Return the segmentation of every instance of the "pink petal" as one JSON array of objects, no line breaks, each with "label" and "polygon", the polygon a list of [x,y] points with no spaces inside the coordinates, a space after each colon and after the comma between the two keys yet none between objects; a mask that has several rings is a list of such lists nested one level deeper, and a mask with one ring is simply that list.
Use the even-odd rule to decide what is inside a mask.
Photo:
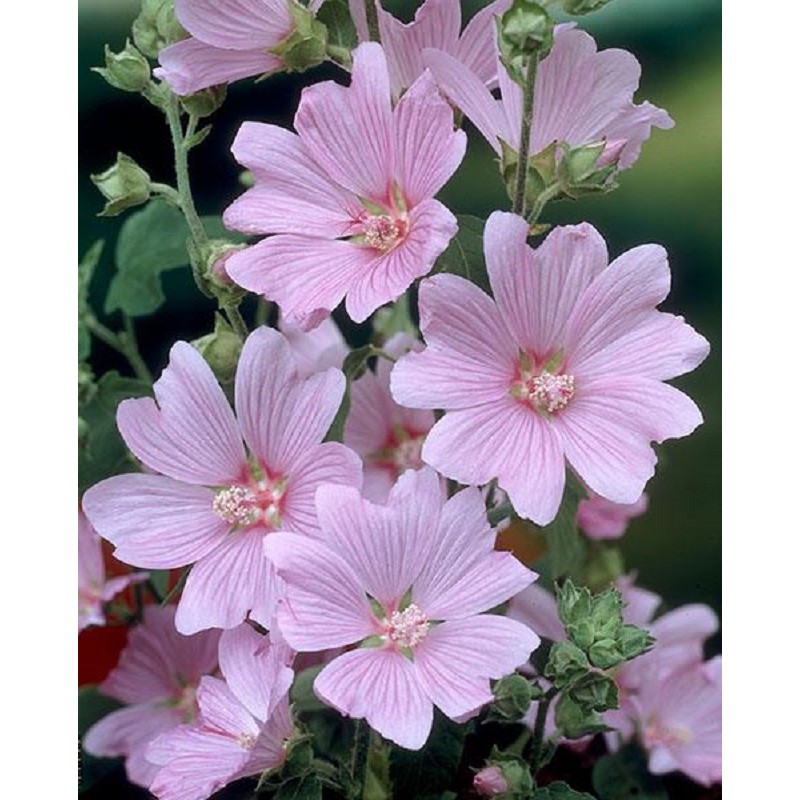
[{"label": "pink petal", "polygon": [[431,74],[427,72],[418,78],[403,96],[394,110],[395,153],[396,157],[395,171],[398,182],[408,204],[412,207],[436,194],[453,174],[463,159],[466,147],[466,134],[462,131],[453,129],[453,112],[451,107],[439,94]]},{"label": "pink petal", "polygon": [[379,45],[370,42],[360,45],[353,53],[352,81],[349,89],[328,81],[304,89],[295,118],[295,128],[315,162],[329,177],[345,188],[376,203],[388,204],[393,174],[392,129],[392,113],[389,78],[384,52]]},{"label": "pink petal", "polygon": [[101,595],[101,599],[106,602],[110,601],[115,595],[125,590],[128,586],[143,582],[148,579],[149,574],[140,572],[113,578],[106,582]]},{"label": "pink petal", "polygon": [[423,55],[425,65],[432,73],[442,91],[470,120],[477,128],[497,154],[501,154],[500,139],[512,145],[519,137],[519,129],[514,133],[506,117],[503,106],[494,98],[482,79],[465,67],[461,61],[440,50],[427,49]]},{"label": "pink petal", "polygon": [[593,495],[580,501],[576,518],[578,525],[587,537],[594,540],[616,539],[621,537],[625,532],[631,519],[640,516],[646,512],[649,504],[648,496],[643,493],[634,504],[620,504],[611,502],[601,497]]},{"label": "pink petal", "polygon": [[154,70],[155,77],[166,82],[177,95],[185,96],[213,86],[230,83],[240,79],[267,74],[280,70],[283,65],[282,60],[274,55],[258,49],[244,49],[240,50],[222,49],[206,43],[194,37],[190,37],[162,49],[159,53],[160,66]]},{"label": "pink petal", "polygon": [[529,226],[523,218],[516,215],[497,211],[490,216],[486,224],[484,238],[487,266],[495,300],[506,323],[520,346],[545,361],[564,344],[567,319],[592,279],[604,270],[608,263],[605,243],[599,233],[589,224],[556,228],[535,251],[527,245]]},{"label": "pink petal", "polygon": [[117,421],[120,432],[133,453],[152,469],[177,480],[195,484],[220,485],[236,482],[246,468],[246,460],[236,420],[222,390],[208,365],[200,354],[187,342],[178,342],[170,349],[170,362],[153,386],[157,403],[147,397],[122,401],[117,412]]},{"label": "pink petal", "polygon": [[349,486],[360,488],[362,480],[362,464],[358,456],[346,446],[334,442],[330,442],[310,448],[292,464],[291,477],[283,501],[281,527],[294,532],[311,534],[319,530],[315,500],[317,489],[324,484],[337,485],[342,488]]},{"label": "pink petal", "polygon": [[320,313],[326,317],[341,301],[362,274],[371,273],[377,261],[375,250],[345,241],[316,239],[294,234],[272,236],[230,256],[226,264],[227,272],[237,284],[277,302],[286,320],[306,328],[318,325]]},{"label": "pink petal", "polygon": [[394,610],[430,556],[432,541],[430,532],[435,529],[442,504],[441,488],[437,476],[430,470],[405,472],[391,493],[387,506],[375,505],[363,499],[358,490],[347,487],[323,486],[317,491],[316,500],[320,526],[324,534],[324,541],[351,566],[361,587],[384,606],[387,611]]},{"label": "pink petal", "polygon": [[394,404],[388,391],[372,371],[368,371],[351,385],[351,405],[344,429],[344,442],[364,458],[383,448],[391,435]]},{"label": "pink petal", "polygon": [[283,636],[290,646],[299,651],[314,651],[343,646],[363,639],[377,632],[376,624],[367,601],[366,594],[351,566],[336,552],[323,543],[304,536],[280,532],[267,536],[263,547],[268,559],[274,564],[280,577],[288,583],[287,593],[278,607],[278,623]]},{"label": "pink petal", "polygon": [[559,435],[550,422],[506,394],[501,400],[472,408],[450,411],[436,424],[428,435],[422,451],[423,460],[445,475],[468,485],[482,485],[497,477],[499,486],[507,492],[517,512],[541,525],[547,524],[555,517],[562,498],[565,478],[564,457]]},{"label": "pink petal", "polygon": [[437,257],[444,251],[457,230],[457,221],[450,211],[436,200],[427,199],[412,209],[409,215],[409,231],[404,240],[392,250],[378,256],[369,266],[353,277],[353,285],[349,288],[346,300],[346,311],[355,322],[362,322],[379,306],[397,298],[409,287],[413,280],[426,274],[431,270]]},{"label": "pink petal", "polygon": [[246,121],[240,128],[232,146],[232,152],[239,163],[253,172],[256,178],[256,185],[227,208],[223,217],[226,226],[248,233],[294,233],[325,238],[336,238],[346,235],[361,208],[355,197],[340,188],[320,169],[313,163],[299,136],[278,126]]},{"label": "pink petal", "polygon": [[262,722],[267,719],[275,706],[288,692],[294,677],[294,671],[286,665],[286,661],[291,660],[292,652],[284,645],[275,643],[270,638],[259,633],[246,622],[236,628],[224,631],[220,639],[219,648],[220,668],[230,690],[252,715]]},{"label": "pink petal", "polygon": [[420,325],[428,346],[423,353],[410,353],[400,359],[392,372],[391,381],[392,394],[397,402],[413,408],[468,408],[482,403],[497,402],[506,397],[513,379],[518,349],[500,318],[494,302],[483,292],[467,280],[453,275],[438,275],[424,280],[419,289]]},{"label": "pink petal", "polygon": [[670,276],[665,249],[657,245],[644,245],[628,251],[616,259],[595,278],[576,303],[567,323],[565,348],[569,356],[569,368],[578,375],[582,365],[613,343],[650,318],[655,307],[667,297],[670,285]]},{"label": "pink petal", "polygon": [[558,614],[557,603],[554,595],[539,584],[532,584],[512,599],[507,612],[510,619],[516,619],[541,636],[554,641],[561,641],[566,639],[566,632]]},{"label": "pink petal", "polygon": [[200,559],[215,549],[228,535],[231,526],[212,510],[214,493],[206,488],[188,485],[158,475],[126,474],[107,479],[90,488],[84,496],[84,509],[98,531],[116,546],[115,557],[126,563],[154,569],[181,567]]},{"label": "pink petal", "polygon": [[424,568],[414,582],[413,599],[431,619],[460,619],[485,611],[503,602],[521,590],[535,579],[535,574],[529,571],[511,553],[501,553],[494,550],[495,532],[488,524],[482,493],[473,487],[459,492],[444,504],[437,528],[430,521],[431,529],[435,530],[434,547],[426,559]]},{"label": "pink petal", "polygon": [[105,571],[100,537],[94,529],[83,511],[79,510],[78,515],[78,576],[79,588],[97,588],[103,585],[105,581]]},{"label": "pink petal", "polygon": [[651,626],[651,630],[656,639],[658,648],[677,647],[687,648],[692,651],[696,660],[702,660],[704,642],[719,629],[719,621],[715,612],[708,606],[700,604],[688,604],[675,609],[660,616]]},{"label": "pink petal", "polygon": [[497,82],[498,63],[495,53],[495,42],[497,35],[495,18],[503,13],[510,4],[510,0],[496,0],[487,6],[479,10],[472,18],[465,28],[455,49],[452,54],[472,73],[491,89]]},{"label": "pink petal", "polygon": [[341,332],[332,317],[328,317],[308,333],[298,326],[279,318],[278,327],[289,343],[297,365],[299,376],[305,377],[332,367],[341,368],[344,360],[350,350]]},{"label": "pink petal", "polygon": [[321,700],[347,716],[358,719],[365,718],[368,724],[386,738],[406,749],[417,750],[423,746],[431,730],[433,715],[433,706],[422,690],[414,665],[397,651],[380,648],[368,648],[348,652],[338,657],[323,669],[314,682],[314,691]]},{"label": "pink petal", "polygon": [[455,718],[473,714],[482,706],[493,699],[488,679],[498,679],[512,672],[527,661],[531,653],[539,644],[539,637],[520,622],[496,615],[480,615],[457,621],[449,621],[433,628],[414,650],[414,663],[426,694],[448,717]]},{"label": "pink petal", "polygon": [[272,48],[288,35],[294,26],[286,0],[227,0],[221,3],[214,0],[175,0],[175,11],[179,21],[192,35],[211,45],[218,47],[239,50]]},{"label": "pink petal", "polygon": [[269,564],[263,556],[262,543],[266,529],[256,527],[248,530],[233,533],[214,551],[197,562],[190,571],[178,607],[175,623],[181,633],[188,634],[208,628],[232,628],[243,622],[248,614],[262,625],[269,626],[281,588]]},{"label": "pink petal", "polygon": [[643,142],[649,138],[652,126],[662,129],[670,129],[674,126],[674,122],[667,112],[646,102],[638,106],[631,104],[605,129],[605,137],[610,141],[617,140],[625,143],[618,158],[618,167],[622,170],[627,169],[638,159]]},{"label": "pink petal", "polygon": [[345,378],[339,369],[330,369],[303,379],[299,379],[296,361],[286,338],[276,330],[262,327],[250,334],[242,350],[236,375],[235,402],[240,425],[249,448],[271,475],[292,473],[295,464],[307,457],[307,451],[321,442],[339,409],[345,388]]},{"label": "pink petal", "polygon": [[226,682],[215,677],[205,675],[201,680],[197,693],[197,697],[200,713],[199,723],[201,727],[212,729],[219,733],[227,734],[235,738],[241,734],[248,734],[257,737],[260,728],[247,709],[238,699]]},{"label": "pink petal", "polygon": [[248,760],[241,772],[241,776],[259,775],[265,771],[277,767],[284,761],[286,754],[285,741],[290,738],[294,730],[289,709],[289,702],[288,695],[284,695],[273,710],[269,719],[262,729]]},{"label": "pink petal", "polygon": [[662,599],[658,594],[634,585],[635,574],[622,575],[617,579],[616,584],[622,595],[624,601],[623,618],[625,622],[643,627],[648,627],[652,621],[655,614],[662,603]]}]

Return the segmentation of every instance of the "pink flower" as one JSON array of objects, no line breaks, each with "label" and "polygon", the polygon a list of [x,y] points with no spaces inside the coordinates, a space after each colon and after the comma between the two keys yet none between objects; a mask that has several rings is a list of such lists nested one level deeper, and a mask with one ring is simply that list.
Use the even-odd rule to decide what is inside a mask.
[{"label": "pink flower", "polygon": [[349,317],[361,323],[379,306],[400,296],[417,277],[427,274],[458,228],[454,216],[433,197],[456,170],[464,155],[466,136],[453,128],[453,110],[440,96],[429,74],[421,76],[393,109],[386,60],[381,46],[368,42],[355,50],[352,80],[348,89],[329,81],[304,89],[295,119],[296,135],[277,126],[244,122],[233,144],[236,160],[253,172],[257,183],[224,212],[226,226],[252,234],[276,234],[229,257],[228,272],[239,285],[277,301],[287,321],[313,327],[345,298]]},{"label": "pink flower", "polygon": [[110,713],[89,729],[84,739],[84,750],[99,757],[125,757],[127,775],[132,782],[147,788],[158,770],[145,757],[146,746],[160,734],[194,719],[198,710],[195,695],[201,677],[216,670],[219,632],[209,631],[186,637],[177,632],[174,625],[175,606],[145,606],[143,623],[132,629],[117,666],[98,688],[102,693],[128,705],[124,708]]},{"label": "pink flower", "polygon": [[[413,22],[403,24],[376,2],[381,39],[387,58],[393,93],[398,96],[424,72],[423,51],[427,48],[434,48],[449,54],[490,88],[497,85],[497,65],[494,42],[496,37],[495,16],[504,12],[511,0],[498,0],[479,10],[461,32],[461,0],[426,0],[416,11]],[[362,42],[369,41],[364,0],[349,0],[350,11]]]},{"label": "pink flower", "polygon": [[431,469],[404,472],[392,490],[385,506],[371,504],[352,488],[324,486],[316,494],[321,533],[313,538],[278,532],[265,541],[265,551],[289,586],[276,615],[283,637],[297,651],[315,651],[361,643],[365,644],[334,659],[317,676],[313,687],[318,697],[347,716],[364,719],[385,737],[408,749],[420,749],[431,731],[434,704],[453,720],[467,719],[493,698],[488,680],[504,676],[526,661],[540,640],[528,627],[504,617],[484,613],[530,583],[536,577],[510,554],[494,551],[495,532],[489,527],[479,490],[466,488],[445,502],[437,475]]},{"label": "pink flower", "polygon": [[[155,70],[155,76],[167,82],[177,95],[187,95],[215,85],[229,83],[243,78],[272,73],[283,68],[283,60],[269,50],[281,44],[293,31],[296,26],[291,12],[301,8],[294,0],[175,0],[175,10],[178,21],[192,36],[165,48],[158,54],[161,67]],[[310,4],[311,11],[315,13],[322,1],[318,0]]]},{"label": "pink flower", "polygon": [[648,496],[644,492],[633,504],[624,504],[614,503],[594,494],[590,493],[588,498],[581,500],[577,514],[577,524],[588,538],[594,540],[614,539],[619,538],[624,534],[630,520],[645,513],[649,503]]},{"label": "pink flower", "polygon": [[278,322],[278,327],[288,341],[297,364],[299,374],[304,377],[323,371],[331,367],[341,368],[349,349],[340,331],[332,317],[328,317],[311,331],[305,331],[299,326],[286,321],[281,318]]},{"label": "pink flower", "polygon": [[357,455],[339,443],[321,443],[340,405],[345,384],[342,372],[332,368],[302,380],[288,342],[278,331],[262,328],[249,335],[241,354],[235,382],[236,418],[206,361],[188,344],[180,341],[171,350],[170,363],[154,386],[157,403],[148,398],[123,401],[117,413],[118,427],[129,448],[154,474],[129,474],[110,478],[89,489],[84,498],[85,512],[101,535],[116,544],[115,556],[124,562],[155,568],[173,568],[193,564],[178,607],[176,625],[183,634],[207,628],[237,626],[247,615],[268,627],[280,587],[262,553],[262,537],[283,525],[304,534],[317,530],[313,493],[321,483],[361,484],[361,466]]},{"label": "pink flower", "polygon": [[285,646],[271,642],[248,625],[244,625],[222,633],[219,645],[220,668],[226,680],[206,676],[202,679],[197,694],[200,715],[193,724],[185,724],[165,733],[153,741],[147,749],[146,757],[160,768],[149,788],[160,800],[204,800],[229,783],[240,778],[260,774],[281,764],[285,756],[285,742],[293,731],[287,695],[295,673],[286,665],[293,655]]},{"label": "pink flower", "polygon": [[92,625],[105,625],[103,605],[131,584],[147,580],[148,573],[135,573],[106,580],[105,569],[100,538],[94,530],[83,512],[78,510],[78,548],[79,632]]},{"label": "pink flower", "polygon": [[443,408],[448,412],[434,425],[423,446],[422,460],[447,476],[467,485],[481,485],[496,477],[520,515],[543,525],[553,520],[560,505],[565,481],[565,461],[593,492],[616,503],[635,503],[655,469],[656,457],[649,443],[690,434],[702,421],[701,413],[687,396],[662,382],[695,368],[708,354],[709,344],[680,318],[655,310],[668,294],[670,279],[664,248],[649,244],[627,251],[609,265],[605,244],[598,232],[587,223],[555,229],[534,252],[526,243],[529,227],[522,217],[495,211],[485,225],[484,246],[494,300],[464,278],[440,274],[423,282],[420,289],[420,323],[428,348],[402,357],[392,372],[391,390],[398,403],[415,408]]},{"label": "pink flower", "polygon": [[489,766],[479,771],[474,777],[473,782],[473,787],[479,797],[494,797],[507,791],[508,789],[508,783],[500,768],[496,766]]},{"label": "pink flower", "polygon": [[[535,155],[554,141],[565,142],[573,147],[606,141],[606,150],[599,161],[599,166],[616,161],[619,169],[626,169],[635,162],[652,127],[667,129],[675,125],[667,113],[647,102],[637,106],[631,101],[639,83],[641,68],[635,57],[624,50],[610,49],[598,52],[594,41],[590,35],[569,25],[556,27],[554,47],[538,68],[535,87],[530,152]],[[522,91],[498,60],[497,70],[502,100],[494,99],[481,76],[472,73],[454,57],[438,50],[425,50],[424,61],[442,90],[469,118],[499,155],[501,151],[500,139],[518,151],[522,108]]]},{"label": "pink flower", "polygon": [[708,787],[722,779],[722,702],[721,657],[717,657],[708,662],[691,662],[666,673],[656,670],[650,670],[635,699],[636,721],[641,742],[649,754],[648,768],[654,775],[679,770],[698,783]]},{"label": "pink flower", "polygon": [[[377,363],[375,372],[368,371],[351,386],[351,408],[344,429],[344,443],[357,452],[364,462],[364,497],[375,502],[385,501],[394,482],[407,469],[421,469],[424,465],[421,459],[422,444],[435,419],[431,411],[404,408],[395,403],[390,393],[389,386],[392,363],[382,358]],[[419,350],[422,344],[406,334],[399,333],[392,337],[382,348],[391,356],[397,357],[410,349]]]}]

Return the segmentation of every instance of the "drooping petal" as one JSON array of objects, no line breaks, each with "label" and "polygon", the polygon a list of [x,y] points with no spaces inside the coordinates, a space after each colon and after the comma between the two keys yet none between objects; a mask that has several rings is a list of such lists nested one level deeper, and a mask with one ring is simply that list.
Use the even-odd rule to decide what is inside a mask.
[{"label": "drooping petal", "polygon": [[384,52],[379,45],[367,41],[353,52],[352,84],[347,89],[330,81],[304,88],[295,118],[295,127],[311,157],[326,174],[343,187],[376,203],[388,205],[393,174],[392,115],[389,76]]},{"label": "drooping petal", "polygon": [[[466,147],[466,134],[462,131],[453,129],[453,112],[451,106],[442,98],[430,73],[425,71],[403,96],[394,110],[394,128],[395,176],[408,204],[412,207],[436,194],[453,174],[463,159]],[[452,7],[452,0],[443,0]],[[428,0],[428,6],[436,0]]]},{"label": "drooping petal", "polygon": [[631,519],[642,515],[647,510],[649,503],[648,495],[644,493],[632,504],[620,504],[611,502],[601,497],[594,495],[580,501],[577,514],[577,524],[588,538],[596,540],[614,539],[619,538],[624,534]]},{"label": "drooping petal", "polygon": [[248,446],[271,474],[290,474],[294,465],[305,457],[309,449],[319,444],[330,426],[339,408],[345,388],[344,376],[339,369],[330,369],[301,380],[298,375],[297,364],[288,341],[276,330],[262,327],[250,334],[242,350],[236,375],[235,402],[240,425]]},{"label": "drooping petal", "polygon": [[433,628],[414,650],[414,663],[426,694],[448,717],[455,718],[471,714],[493,699],[488,680],[503,677],[527,661],[531,653],[539,645],[539,637],[522,623],[504,617],[492,615],[480,615],[457,621],[449,621]]},{"label": "drooping petal", "polygon": [[294,233],[325,238],[337,238],[347,234],[361,208],[353,196],[336,185],[310,158],[299,136],[278,126],[254,122],[243,122],[232,145],[232,152],[239,163],[254,173],[257,183],[225,210],[223,218],[227,227],[253,234]]},{"label": "drooping petal", "polygon": [[375,259],[370,265],[354,276],[346,298],[346,310],[355,322],[362,322],[378,307],[399,297],[415,279],[428,273],[434,265],[435,260],[445,249],[458,229],[456,219],[449,210],[436,200],[426,199],[411,210],[408,223],[409,230],[404,240],[393,249]]},{"label": "drooping petal", "polygon": [[438,275],[424,280],[420,287],[420,325],[428,347],[421,353],[409,353],[399,360],[392,372],[391,381],[392,394],[397,402],[413,408],[465,408],[506,398],[513,378],[518,351],[512,337],[504,325],[491,298],[467,280],[453,275]]},{"label": "drooping petal", "polygon": [[475,13],[465,28],[452,54],[471,72],[490,88],[494,88],[497,82],[498,63],[495,53],[495,42],[497,35],[495,18],[503,13],[510,4],[510,0],[496,0]]},{"label": "drooping petal", "polygon": [[123,562],[143,567],[159,569],[180,567],[194,562],[211,552],[224,540],[230,529],[230,524],[217,515],[212,508],[214,492],[203,487],[189,485],[157,475],[139,474],[124,474],[107,479],[90,488],[84,496],[84,509],[98,531],[116,546],[115,557]]},{"label": "drooping petal", "polygon": [[396,610],[398,603],[422,569],[430,554],[432,543],[431,531],[435,530],[442,505],[442,496],[438,478],[431,470],[405,472],[391,493],[387,505],[376,505],[363,499],[359,490],[347,487],[323,486],[317,491],[316,500],[320,526],[326,543],[351,566],[364,590],[382,604],[387,612]]},{"label": "drooping petal", "polygon": [[273,54],[257,49],[232,50],[219,48],[191,36],[159,51],[160,66],[154,70],[154,76],[167,82],[172,90],[178,95],[185,96],[213,86],[230,83],[240,79],[272,73],[282,68],[283,61]]},{"label": "drooping petal", "polygon": [[298,373],[302,378],[318,372],[322,372],[331,367],[341,368],[344,360],[350,350],[341,332],[332,317],[328,317],[312,330],[307,332],[298,326],[279,318],[278,327],[288,341],[296,362]]},{"label": "drooping petal", "polygon": [[535,251],[527,245],[529,226],[522,216],[496,211],[487,220],[484,236],[484,245],[488,270],[495,300],[508,328],[512,331],[518,344],[529,353],[546,359],[564,345],[567,321],[574,307],[590,283],[607,265],[607,250],[601,235],[589,224],[556,228]]},{"label": "drooping petal", "polygon": [[425,66],[430,69],[443,93],[470,119],[497,154],[501,154],[500,139],[512,145],[519,139],[519,128],[514,132],[507,118],[501,103],[495,99],[481,78],[465,67],[461,61],[439,50],[426,49],[423,55]]},{"label": "drooping petal", "polygon": [[667,129],[674,127],[674,122],[667,112],[646,101],[640,105],[631,104],[619,114],[615,120],[605,128],[605,136],[610,141],[616,140],[625,142],[618,158],[618,167],[622,170],[627,169],[638,159],[643,142],[649,138],[652,128]]},{"label": "drooping petal", "polygon": [[197,561],[186,580],[175,619],[176,628],[185,635],[209,628],[232,628],[243,622],[248,614],[262,625],[269,626],[281,588],[270,565],[263,556],[262,543],[266,530],[258,527],[232,534],[213,552]]},{"label": "drooping petal", "polygon": [[181,24],[194,36],[207,43],[217,47],[238,50],[272,48],[290,33],[293,25],[288,4],[283,0],[227,0],[222,3],[211,0],[175,0],[175,13]]},{"label": "drooping petal", "polygon": [[208,365],[198,351],[186,342],[177,342],[171,349],[169,363],[153,387],[156,399],[142,398],[125,400],[119,406],[117,413],[118,427],[128,447],[150,468],[176,480],[194,484],[217,485],[233,483],[241,477],[246,466],[245,455],[235,418],[222,390]]},{"label": "drooping petal", "polygon": [[529,571],[511,553],[501,553],[494,550],[495,532],[488,524],[482,493],[477,488],[466,488],[448,500],[443,507],[434,538],[434,547],[426,559],[423,570],[414,582],[413,599],[431,619],[459,619],[480,613],[501,603],[520,591],[535,578],[535,574]]},{"label": "drooping petal", "polygon": [[315,239],[295,234],[272,236],[230,256],[226,264],[227,273],[238,285],[276,301],[287,320],[308,330],[331,313],[362,275],[371,273],[378,258],[374,249],[340,240]]},{"label": "drooping petal", "polygon": [[260,775],[267,770],[277,767],[284,761],[286,754],[286,740],[290,738],[293,731],[293,726],[290,712],[288,695],[284,695],[278,702],[260,733],[247,762],[240,772],[240,776]]},{"label": "drooping petal", "polygon": [[287,592],[277,608],[278,623],[282,635],[291,647],[299,651],[316,651],[351,644],[378,632],[364,590],[352,568],[339,554],[323,543],[305,536],[280,532],[266,536],[264,551],[288,586]]},{"label": "drooping petal", "polygon": [[368,724],[386,738],[407,749],[418,750],[423,746],[430,732],[433,718],[433,706],[423,691],[414,665],[397,651],[381,648],[368,648],[348,652],[336,658],[321,671],[314,683],[314,691],[320,699],[343,714],[357,719],[364,718]]}]

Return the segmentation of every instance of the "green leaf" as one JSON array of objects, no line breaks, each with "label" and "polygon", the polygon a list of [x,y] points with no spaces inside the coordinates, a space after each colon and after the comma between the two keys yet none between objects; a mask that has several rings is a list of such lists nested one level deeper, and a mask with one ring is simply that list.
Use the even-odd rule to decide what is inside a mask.
[{"label": "green leaf", "polygon": [[397,747],[393,748],[390,757],[390,772],[395,798],[415,798],[438,797],[452,785],[460,760],[467,726],[458,724],[450,720],[436,710],[433,728],[425,746],[419,751],[410,751]]},{"label": "green leaf", "polygon": [[298,713],[302,713],[323,710],[328,707],[318,699],[313,691],[313,683],[319,673],[322,669],[324,665],[318,665],[304,670],[297,674],[291,688],[290,695],[291,701],[295,709]]},{"label": "green leaf", "polygon": [[116,408],[123,399],[146,396],[150,391],[150,386],[146,382],[120,376],[115,370],[105,374],[99,381],[90,401],[79,406],[79,413],[88,431],[82,439],[78,455],[79,493],[102,479],[134,469],[134,463],[128,456],[128,452],[118,432],[116,424]]},{"label": "green leaf", "polygon": [[350,51],[358,45],[358,37],[355,26],[350,15],[347,0],[327,0],[322,6],[316,16],[317,20],[321,22],[327,27],[328,35],[328,47],[339,48]]},{"label": "green leaf", "polygon": [[529,800],[596,800],[593,796],[587,793],[574,790],[566,783],[560,781],[549,784],[545,787],[537,789],[529,798]]},{"label": "green leaf", "polygon": [[91,335],[86,327],[79,321],[78,324],[78,360],[83,361],[90,356],[91,349]]},{"label": "green leaf", "polygon": [[554,521],[543,528],[549,555],[552,561],[551,566],[554,578],[565,575],[576,570],[583,562],[586,552],[586,544],[577,527],[576,516],[579,502],[585,496],[585,492],[571,473],[569,473],[561,506]]},{"label": "green leaf", "polygon": [[592,774],[592,785],[600,800],[668,800],[668,795],[660,779],[648,772],[646,759],[640,748],[635,745],[629,745],[612,755],[605,755],[596,762]]},{"label": "green leaf", "polygon": [[312,775],[307,775],[302,777],[293,779],[281,785],[274,796],[275,800],[321,800],[322,796],[322,785],[316,776]]},{"label": "green leaf", "polygon": [[[81,740],[90,727],[108,714],[122,707],[119,702],[99,693],[96,686],[86,686],[79,689],[78,694],[78,735]],[[97,782],[119,766],[121,762],[117,760],[96,758],[85,752],[81,747],[79,754],[79,793],[87,790]]]},{"label": "green leaf", "polygon": [[80,317],[88,308],[88,295],[89,287],[94,271],[100,260],[104,246],[104,240],[97,240],[87,251],[78,266],[78,312]]},{"label": "green leaf", "polygon": [[474,283],[486,292],[491,294],[491,288],[485,261],[483,246],[483,231],[486,223],[478,218],[467,215],[457,215],[459,228],[458,232],[438,260],[433,274],[447,273],[458,275]]},{"label": "green leaf", "polygon": [[169,588],[170,570],[166,569],[161,570],[149,570],[149,580],[155,590],[158,594],[160,600],[163,600],[167,595]]}]

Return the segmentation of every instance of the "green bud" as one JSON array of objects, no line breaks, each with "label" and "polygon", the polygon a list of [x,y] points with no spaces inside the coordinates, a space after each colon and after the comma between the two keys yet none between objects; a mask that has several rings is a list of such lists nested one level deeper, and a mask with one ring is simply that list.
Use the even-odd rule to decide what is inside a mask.
[{"label": "green bud", "polygon": [[567,579],[562,586],[556,586],[558,611],[559,617],[565,626],[587,619],[591,613],[592,605],[591,593],[584,587],[576,587],[571,580]]},{"label": "green bud", "polygon": [[[489,789],[495,790],[492,796],[498,796],[506,798],[527,798],[533,789],[533,780],[529,766],[522,758],[511,753],[502,752],[494,747],[484,769],[478,774],[482,776],[483,780],[476,779],[474,785],[476,789],[483,784]],[[502,788],[501,793],[496,791]],[[499,770],[499,775],[495,770]]]},{"label": "green bud", "polygon": [[106,44],[105,49],[105,67],[95,67],[91,69],[98,73],[111,85],[124,91],[140,92],[149,84],[151,77],[151,71],[149,63],[139,50],[126,40],[125,48],[119,53],[113,53]]},{"label": "green bud", "polygon": [[494,689],[495,700],[490,713],[491,718],[510,722],[520,720],[527,712],[531,703],[531,690],[528,680],[520,675],[514,674],[505,677],[496,683]]},{"label": "green bud", "polygon": [[584,707],[587,712],[595,711],[600,712],[618,708],[618,691],[614,680],[607,676],[599,673],[588,673],[579,679],[568,691],[570,698],[577,704]]},{"label": "green bud", "polygon": [[602,722],[600,716],[596,712],[588,710],[582,705],[574,701],[569,694],[563,694],[558,699],[555,710],[555,724],[567,739],[578,739],[587,735],[596,733],[609,729]]},{"label": "green bud", "polygon": [[595,638],[595,630],[590,620],[586,619],[571,625],[567,625],[566,629],[569,637],[581,650],[585,651],[589,649]]},{"label": "green bud", "polygon": [[624,660],[630,660],[650,650],[655,643],[655,639],[646,631],[633,625],[623,625],[617,638],[622,655]]},{"label": "green bud", "polygon": [[226,270],[226,262],[233,253],[243,249],[245,245],[237,244],[221,239],[213,239],[201,248],[199,256],[200,260],[199,268],[202,279],[211,296],[215,297],[225,305],[239,301],[244,295],[245,291],[233,283]]},{"label": "green bud", "polygon": [[143,53],[151,58],[156,59],[161,49],[182,39],[186,38],[188,34],[179,23],[174,13],[174,0],[143,0],[141,12],[133,23],[132,31],[135,44]]},{"label": "green bud", "polygon": [[595,642],[588,648],[588,655],[592,665],[601,669],[609,669],[621,663],[624,659],[623,653],[614,639],[605,638]]},{"label": "green bud", "polygon": [[223,386],[233,385],[237,366],[242,347],[241,340],[221,314],[217,313],[215,317],[215,324],[214,331],[192,342],[193,346],[199,351],[211,368],[215,375]]},{"label": "green bud", "polygon": [[382,344],[399,332],[407,333],[412,336],[416,336],[416,329],[410,315],[408,297],[404,294],[395,302],[386,307],[378,309],[373,318],[373,331],[376,340]]},{"label": "green bud", "polygon": [[286,72],[301,72],[318,65],[327,58],[328,32],[326,26],[315,18],[311,11],[298,3],[290,0],[289,5],[294,24],[292,32],[282,41],[269,51],[282,59]]},{"label": "green bud", "polygon": [[567,180],[571,183],[579,183],[587,179],[595,170],[595,165],[606,147],[603,141],[574,148],[563,146],[564,153],[560,165]]},{"label": "green bud", "polygon": [[606,638],[615,639],[622,626],[622,610],[623,604],[621,595],[618,589],[612,586],[593,598],[593,604],[591,617],[595,632],[595,640]]},{"label": "green bud", "polygon": [[226,97],[227,91],[227,84],[222,84],[201,90],[191,95],[180,97],[180,103],[184,110],[189,114],[200,118],[209,116],[221,107]]},{"label": "green bud", "polygon": [[582,573],[583,582],[591,589],[595,591],[602,590],[618,579],[624,572],[624,561],[620,549],[613,547],[602,546],[594,548],[591,552],[588,563]]},{"label": "green bud", "polygon": [[549,658],[544,670],[545,676],[551,679],[557,688],[562,689],[590,670],[590,666],[587,657],[579,647],[568,641],[562,641],[554,644],[550,651]]},{"label": "green bud", "polygon": [[547,55],[553,44],[554,22],[545,9],[533,0],[513,0],[512,4],[502,16],[497,19],[498,39],[501,60],[515,81],[524,87],[528,63],[532,57],[543,58]]},{"label": "green bud", "polygon": [[609,192],[617,185],[614,179],[618,171],[616,165],[621,147],[619,142],[607,149],[609,145],[604,141],[572,148],[564,142],[560,143],[562,157],[558,167],[558,174],[563,193],[574,199],[587,194]]},{"label": "green bud", "polygon": [[91,180],[108,201],[99,216],[116,216],[126,209],[147,202],[150,196],[150,176],[136,164],[134,160],[122,153],[118,153],[116,163],[104,172],[99,174],[90,176]]},{"label": "green bud", "polygon": [[607,4],[611,0],[563,0],[564,11],[571,15],[584,15],[598,10]]}]

